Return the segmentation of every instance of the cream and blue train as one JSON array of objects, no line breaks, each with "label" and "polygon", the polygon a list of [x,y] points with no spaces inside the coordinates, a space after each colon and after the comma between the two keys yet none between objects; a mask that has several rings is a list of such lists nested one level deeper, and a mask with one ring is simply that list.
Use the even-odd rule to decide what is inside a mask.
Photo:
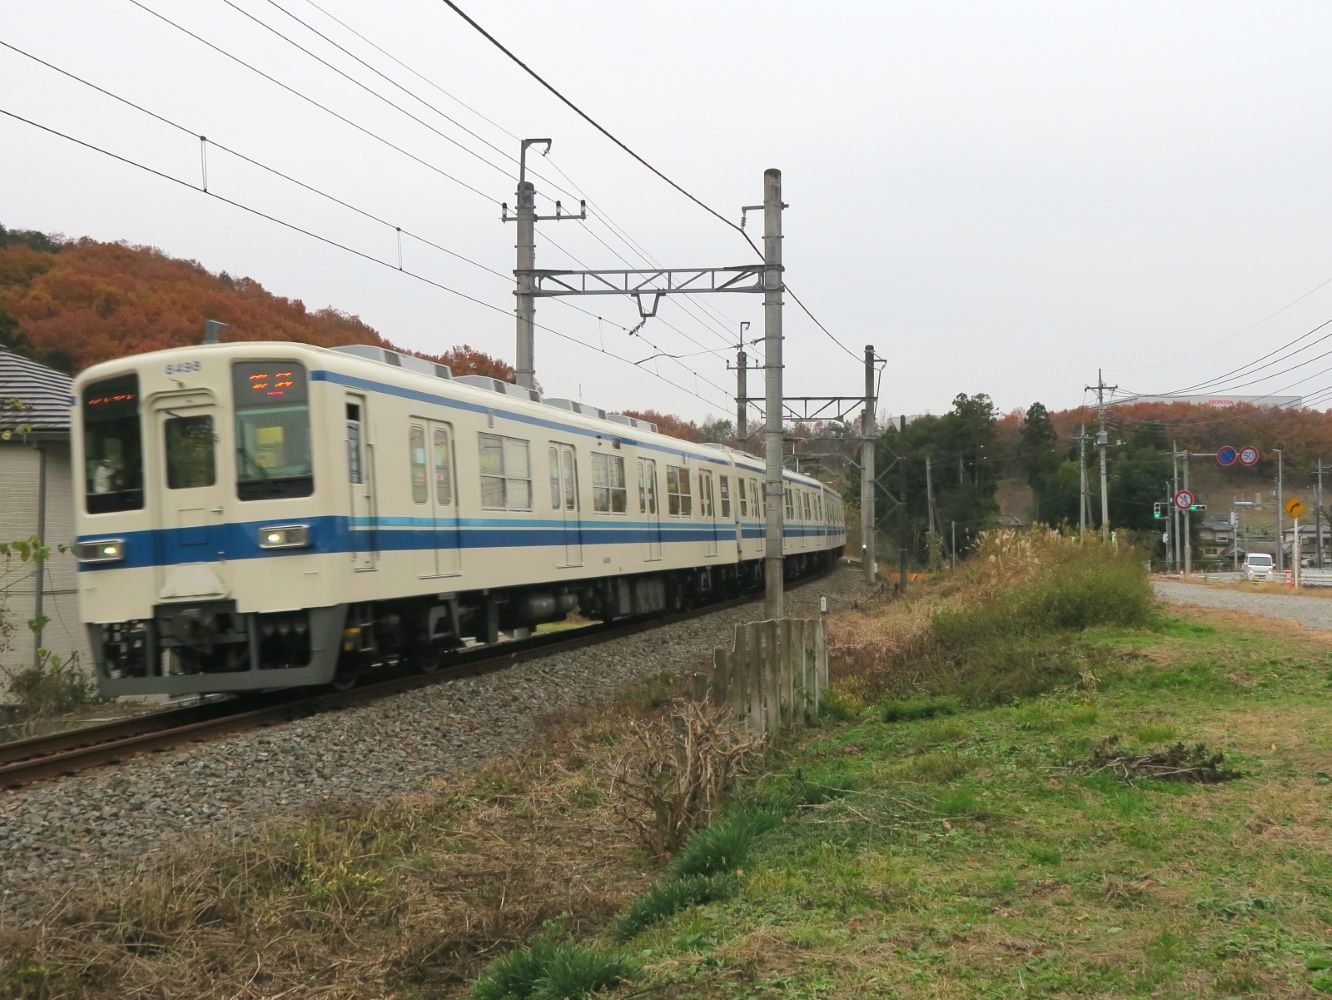
[{"label": "cream and blue train", "polygon": [[[765,536],[762,462],[726,447],[689,443],[659,434],[651,424],[483,377],[452,377],[447,369],[415,357],[362,346],[330,350],[289,343],[204,344],[102,363],[75,380],[75,455],[80,599],[104,695],[225,691],[343,683],[370,665],[407,660],[429,668],[447,650],[561,618],[574,609],[600,620],[665,611],[714,596],[762,586]],[[834,561],[846,543],[842,500],[814,478],[787,472],[783,512],[785,564],[791,578]]]}]

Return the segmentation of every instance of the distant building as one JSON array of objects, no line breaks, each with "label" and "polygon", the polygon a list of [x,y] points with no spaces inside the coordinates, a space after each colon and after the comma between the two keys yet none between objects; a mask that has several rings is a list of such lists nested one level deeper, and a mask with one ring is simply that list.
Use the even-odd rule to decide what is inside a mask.
[{"label": "distant building", "polygon": [[[1324,521],[1317,527],[1310,521],[1301,524],[1299,529],[1301,554],[1301,561],[1307,563],[1317,560],[1318,553],[1317,536],[1321,536],[1322,546],[1325,558],[1329,550],[1332,537],[1332,527]],[[1286,525],[1282,533],[1282,547],[1287,566],[1294,559],[1294,525]]]},{"label": "distant building", "polygon": [[1217,394],[1194,394],[1192,395],[1138,395],[1115,401],[1121,403],[1144,403],[1148,402],[1171,403],[1185,403],[1210,406],[1220,408],[1248,404],[1262,407],[1281,408],[1301,408],[1303,404],[1303,396],[1279,395],[1239,395]]},{"label": "distant building", "polygon": [[[70,446],[71,378],[0,347],[0,428],[12,431],[8,440],[0,439],[0,542],[42,536],[53,551],[51,559],[40,567],[13,559],[4,578],[5,612],[14,629],[7,645],[0,645],[0,668],[15,670],[33,665],[38,647],[67,659],[75,654],[89,670],[92,661],[79,620],[76,583],[77,571],[73,556],[55,550],[74,541],[72,478]],[[49,620],[37,636],[25,624],[40,613]],[[0,669],[0,693],[6,686],[7,675]],[[29,429],[20,434],[15,430],[24,424]]]}]

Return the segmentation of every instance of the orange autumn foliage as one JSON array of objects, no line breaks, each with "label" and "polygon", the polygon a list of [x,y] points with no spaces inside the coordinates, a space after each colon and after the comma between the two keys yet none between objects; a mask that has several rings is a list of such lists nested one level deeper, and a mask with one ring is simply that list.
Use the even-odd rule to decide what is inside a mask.
[{"label": "orange autumn foliage", "polygon": [[[95,363],[132,354],[199,343],[206,318],[228,324],[219,336],[225,341],[257,340],[292,341],[327,347],[358,343],[400,350],[359,318],[330,307],[311,312],[300,300],[273,295],[251,278],[211,273],[196,261],[173,258],[155,248],[82,239],[65,243],[48,238],[57,252],[45,252],[19,241],[0,246],[0,327],[13,348],[72,373]],[[511,381],[515,374],[511,365],[462,343],[430,359],[449,365],[456,374],[483,374]]]}]

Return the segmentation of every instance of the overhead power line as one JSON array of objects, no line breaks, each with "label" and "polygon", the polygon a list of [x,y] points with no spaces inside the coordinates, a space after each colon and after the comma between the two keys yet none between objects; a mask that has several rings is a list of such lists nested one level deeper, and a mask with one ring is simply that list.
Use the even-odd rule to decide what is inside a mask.
[{"label": "overhead power line", "polygon": [[[516,180],[516,176],[503,167],[494,163],[445,134],[398,104],[390,100],[300,44],[296,41],[236,4],[233,0],[222,0],[228,5],[254,23],[280,38],[285,42],[367,92],[389,106],[397,110],[433,133],[451,143],[512,180]],[[271,5],[334,47],[392,84],[452,124],[457,126],[496,152],[514,162],[518,162],[517,158],[490,143],[473,131],[469,129],[428,101],[421,97],[369,64],[329,37],[273,0],[267,0]],[[224,54],[274,83],[300,96],[306,96],[284,84],[210,42],[197,36],[161,15],[157,16],[168,23]],[[529,171],[529,173],[546,183],[556,190],[571,198],[580,197],[557,184],[555,184],[535,171]],[[306,97],[307,100],[355,127],[361,128],[356,124],[318,103]],[[424,161],[408,153],[399,146],[381,139],[393,148],[423,165]],[[437,170],[445,177],[460,183],[464,183],[451,175]],[[571,304],[565,303],[569,308],[577,308]],[[157,13],[148,8],[144,8],[155,14]],[[136,0],[130,0],[142,7]],[[593,233],[594,238],[601,239]],[[360,128],[363,132],[367,130]]]},{"label": "overhead power line", "polygon": [[[1,107],[0,114],[37,129],[145,172],[160,179],[201,194],[257,217],[350,254],[363,260],[400,273],[459,298],[506,316],[512,315],[510,311],[401,266],[256,208],[102,147]],[[543,331],[633,367],[638,367],[630,360],[543,324],[537,324]],[[717,403],[657,372],[646,372],[651,376],[714,407]]]},{"label": "overhead power line", "polygon": [[[632,149],[556,88],[483,27],[452,0],[442,0],[442,2],[546,89],[602,135],[661,180],[712,216],[741,235],[756,254],[762,258],[762,251],[740,224],[735,223],[701,200]],[[785,288],[810,320],[846,354],[858,362],[862,359],[828,330],[801,301],[787,283]]]},{"label": "overhead power line", "polygon": [[453,182],[484,199],[491,206],[501,200],[447,172],[370,129],[358,123],[244,60],[222,47],[188,29],[138,0],[128,0],[128,2],[219,54],[267,80],[285,91],[328,114],[359,132],[392,149],[429,170]]},{"label": "overhead power line", "polygon": [[757,253],[762,253],[741,226],[728,219],[676,182],[615,136],[556,88],[483,27],[452,0],[441,0],[445,4],[482,36],[581,118],[615,145],[665,183],[724,224],[740,233]]}]

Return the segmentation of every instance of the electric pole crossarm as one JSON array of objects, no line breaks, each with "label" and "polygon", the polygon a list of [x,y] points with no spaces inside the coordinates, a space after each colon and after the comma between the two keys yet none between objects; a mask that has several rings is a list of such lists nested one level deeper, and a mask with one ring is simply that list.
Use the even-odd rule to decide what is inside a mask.
[{"label": "electric pole crossarm", "polygon": [[565,270],[535,269],[528,272],[534,284],[533,296],[552,297],[566,295],[630,295],[642,293],[663,294],[688,294],[702,291],[713,292],[758,293],[765,292],[763,264],[713,268],[626,270]]}]

